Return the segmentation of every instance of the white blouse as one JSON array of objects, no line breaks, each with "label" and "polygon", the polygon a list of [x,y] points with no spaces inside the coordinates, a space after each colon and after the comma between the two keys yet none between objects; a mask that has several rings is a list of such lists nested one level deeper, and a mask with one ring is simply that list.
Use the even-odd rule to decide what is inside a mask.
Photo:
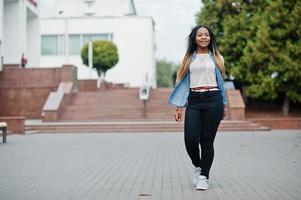
[{"label": "white blouse", "polygon": [[216,87],[217,85],[215,69],[215,65],[211,58],[209,54],[196,54],[196,58],[192,61],[189,67],[190,71],[190,88],[201,87]]}]

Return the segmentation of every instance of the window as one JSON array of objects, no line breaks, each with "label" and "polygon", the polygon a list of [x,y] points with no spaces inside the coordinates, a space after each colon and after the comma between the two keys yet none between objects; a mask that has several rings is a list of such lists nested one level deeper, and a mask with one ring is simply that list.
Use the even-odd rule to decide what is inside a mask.
[{"label": "window", "polygon": [[57,55],[58,53],[58,36],[56,35],[44,35],[43,37],[42,35],[41,45],[42,45],[41,49],[42,51],[42,55]]},{"label": "window", "polygon": [[[80,55],[82,46],[90,41],[101,40],[113,41],[113,36],[114,35],[110,34],[105,33],[107,34],[70,34],[68,40],[68,47],[69,55]],[[65,36],[61,34],[57,35],[42,35],[41,40],[41,52],[42,56],[45,55],[65,55]]]},{"label": "window", "polygon": [[81,51],[80,35],[69,35],[69,54],[72,55],[79,55]]},{"label": "window", "polygon": [[58,55],[64,55],[65,54],[64,52],[65,46],[64,48],[65,40],[64,42],[65,36],[63,35],[58,35]]},{"label": "window", "polygon": [[62,35],[43,35],[41,41],[41,47],[42,55],[64,55],[64,36]]}]

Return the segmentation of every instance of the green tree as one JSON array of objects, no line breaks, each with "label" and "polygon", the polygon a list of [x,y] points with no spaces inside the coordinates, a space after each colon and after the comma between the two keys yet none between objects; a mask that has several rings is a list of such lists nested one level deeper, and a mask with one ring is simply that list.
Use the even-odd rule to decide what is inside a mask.
[{"label": "green tree", "polygon": [[163,59],[156,61],[157,73],[157,83],[158,87],[172,87],[173,85],[173,77],[172,77],[174,73],[176,66],[173,62],[168,62],[167,60]]},{"label": "green tree", "polygon": [[245,91],[250,83],[248,77],[249,75],[248,66],[242,66],[242,59],[245,55],[243,50],[246,48],[247,42],[253,39],[256,33],[257,29],[257,25],[254,20],[254,17],[262,16],[262,11],[266,5],[266,1],[261,0],[257,0],[249,1],[242,0],[238,1],[231,1],[233,2],[227,5],[229,11],[224,13],[224,19],[223,23],[224,31],[223,37],[219,38],[221,40],[220,44],[220,49],[224,57],[226,65],[226,71],[227,75],[235,76],[235,81],[240,83],[242,86],[241,91],[244,96],[248,96]]},{"label": "green tree", "polygon": [[[99,78],[99,80],[103,72],[104,76],[105,76],[106,72],[117,64],[119,59],[117,47],[113,42],[107,41],[97,40],[99,41],[94,41],[92,42],[93,48],[93,64],[92,66],[97,72]],[[83,46],[81,53],[81,56],[84,64],[88,67],[88,43]]]},{"label": "green tree", "polygon": [[223,1],[221,0],[202,0],[203,6],[196,16],[197,16],[197,24],[206,25],[204,26],[209,26],[212,31],[213,31],[215,35],[220,36],[218,35],[223,35],[223,25],[222,27],[223,19]]},{"label": "green tree", "polygon": [[253,17],[254,25],[257,24],[257,29],[252,39],[248,40],[246,47],[244,49],[244,55],[242,58],[242,66],[247,68],[248,74],[247,80],[249,84],[246,90],[246,94],[251,97],[258,99],[272,100],[282,95],[284,98],[282,110],[284,115],[288,115],[290,101],[301,102],[301,82],[299,81],[301,77],[301,52],[300,48],[301,44],[301,2],[292,0],[288,1],[280,0],[267,0],[267,5],[261,14]]}]

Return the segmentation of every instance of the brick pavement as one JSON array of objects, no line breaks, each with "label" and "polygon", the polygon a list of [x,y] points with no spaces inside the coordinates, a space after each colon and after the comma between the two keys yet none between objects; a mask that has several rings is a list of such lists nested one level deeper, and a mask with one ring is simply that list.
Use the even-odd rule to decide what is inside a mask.
[{"label": "brick pavement", "polygon": [[178,133],[117,133],[97,134],[93,133],[85,134],[50,134],[12,135],[8,137],[8,143],[0,145],[0,200],[150,200],[199,200],[203,199],[210,200],[261,200],[294,200],[301,199],[301,174],[300,170],[301,154],[301,130],[291,131],[282,130],[267,132],[230,132],[218,133],[215,145],[215,157],[210,176],[211,189],[204,191],[195,191],[190,185],[192,166],[184,148],[183,135]]}]

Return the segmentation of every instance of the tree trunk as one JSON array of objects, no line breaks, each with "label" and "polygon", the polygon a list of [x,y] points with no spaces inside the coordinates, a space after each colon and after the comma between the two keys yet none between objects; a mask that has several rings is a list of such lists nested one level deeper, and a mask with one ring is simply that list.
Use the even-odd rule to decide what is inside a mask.
[{"label": "tree trunk", "polygon": [[101,86],[102,81],[103,83],[102,79],[102,75],[104,72],[100,69],[98,70],[97,71],[98,76],[97,83],[97,88],[100,88]]},{"label": "tree trunk", "polygon": [[97,71],[98,76],[97,83],[97,88],[99,89],[101,86],[101,79],[102,71],[100,70]]},{"label": "tree trunk", "polygon": [[101,86],[101,81],[100,76],[98,76],[97,83],[97,88],[99,89]]},{"label": "tree trunk", "polygon": [[105,79],[106,72],[104,70],[103,73],[101,81],[102,82],[105,89],[108,89],[107,83]]},{"label": "tree trunk", "polygon": [[284,101],[282,108],[282,113],[284,116],[288,116],[289,112],[289,107],[290,101],[288,97],[286,95]]}]

